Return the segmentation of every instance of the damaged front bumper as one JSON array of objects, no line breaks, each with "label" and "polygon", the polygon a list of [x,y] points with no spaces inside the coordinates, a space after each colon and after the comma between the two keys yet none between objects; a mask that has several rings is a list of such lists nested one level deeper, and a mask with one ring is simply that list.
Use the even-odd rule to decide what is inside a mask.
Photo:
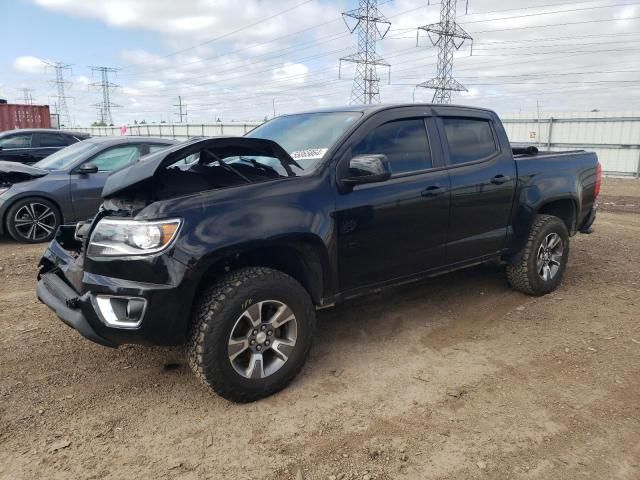
[{"label": "damaged front bumper", "polygon": [[[88,339],[103,346],[116,347],[123,344],[178,345],[185,342],[191,302],[185,288],[189,287],[188,268],[171,258],[151,264],[144,260],[128,260],[128,270],[132,272],[146,271],[149,278],[141,280],[112,277],[85,271],[84,255],[80,254],[82,244],[74,238],[74,228],[63,226],[45,252],[40,262],[40,273],[36,291],[38,299],[49,307],[66,324]],[[154,283],[153,279],[172,278],[172,283]],[[169,276],[166,271],[168,267],[172,271]]]}]

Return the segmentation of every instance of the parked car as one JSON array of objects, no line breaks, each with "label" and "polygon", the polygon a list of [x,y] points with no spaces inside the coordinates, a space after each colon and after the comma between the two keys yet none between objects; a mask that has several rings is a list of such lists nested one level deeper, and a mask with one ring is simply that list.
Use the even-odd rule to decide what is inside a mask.
[{"label": "parked car", "polygon": [[88,134],[79,132],[62,131],[54,129],[19,129],[0,133],[0,161],[9,161],[27,164],[32,164],[68,146],[91,137]]},{"label": "parked car", "polygon": [[107,177],[114,171],[138,161],[141,156],[157,151],[177,142],[172,140],[141,137],[95,137],[67,147],[31,166],[0,160],[0,234],[7,232],[17,241],[27,243],[45,242],[52,239],[59,225],[64,223],[71,224],[94,216],[102,201],[101,192]]},{"label": "parked car", "polygon": [[[601,171],[596,155],[583,151],[537,153],[536,149],[515,150],[515,156],[497,114],[483,109],[436,105],[356,107],[276,117],[241,138],[204,139],[173,146],[114,174],[105,182],[103,207],[93,221],[77,228],[63,227],[42,258],[37,294],[63,321],[94,342],[111,347],[129,343],[169,345],[186,344],[189,363],[198,377],[221,396],[238,402],[253,401],[284,388],[300,371],[310,347],[316,323],[314,311],[354,296],[484,262],[504,263],[512,287],[531,295],[544,295],[557,287],[567,266],[570,236],[589,230],[595,218]],[[182,160],[196,154],[199,160],[186,166]]]}]

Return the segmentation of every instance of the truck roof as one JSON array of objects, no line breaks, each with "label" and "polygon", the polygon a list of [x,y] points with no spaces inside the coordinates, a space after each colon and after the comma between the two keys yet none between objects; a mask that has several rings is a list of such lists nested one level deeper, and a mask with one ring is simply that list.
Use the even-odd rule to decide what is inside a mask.
[{"label": "truck roof", "polygon": [[425,107],[443,109],[465,109],[493,113],[493,111],[485,108],[460,105],[448,105],[428,103],[407,103],[405,104],[384,104],[352,105],[332,107],[306,111],[295,113],[319,113],[342,112],[361,112],[366,115],[375,113],[381,111],[397,108],[416,107]]}]

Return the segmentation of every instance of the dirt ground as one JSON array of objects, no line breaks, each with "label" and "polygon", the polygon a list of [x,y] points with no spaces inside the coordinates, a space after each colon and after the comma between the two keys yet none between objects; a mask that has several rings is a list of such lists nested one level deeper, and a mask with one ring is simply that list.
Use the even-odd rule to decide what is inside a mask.
[{"label": "dirt ground", "polygon": [[287,390],[251,405],[234,405],[208,392],[194,378],[177,350],[131,346],[113,350],[90,343],[56,319],[34,296],[36,265],[44,246],[23,246],[0,240],[0,477],[4,479],[341,479],[640,479],[640,207],[640,180],[606,180],[595,233],[572,238],[570,264],[560,290],[541,298],[531,298],[510,290],[499,267],[485,267],[459,272],[348,303],[320,313],[318,334],[306,368]]}]

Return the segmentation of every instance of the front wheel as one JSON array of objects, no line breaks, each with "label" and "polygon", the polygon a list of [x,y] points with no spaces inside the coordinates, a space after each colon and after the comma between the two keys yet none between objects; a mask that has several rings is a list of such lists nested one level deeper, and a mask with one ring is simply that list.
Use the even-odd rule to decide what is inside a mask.
[{"label": "front wheel", "polygon": [[569,235],[565,224],[560,218],[549,215],[537,215],[531,227],[528,240],[522,253],[522,257],[518,263],[507,266],[507,274],[509,282],[513,288],[529,295],[539,296],[549,293],[557,288],[565,271],[569,254]]},{"label": "front wheel", "polygon": [[51,202],[43,198],[27,198],[17,202],[9,208],[6,218],[6,227],[8,232],[14,240],[23,243],[37,243],[50,241],[54,236],[61,222],[61,216],[57,207]]},{"label": "front wheel", "polygon": [[304,363],[310,348],[315,327],[315,311],[309,295],[299,283],[289,276],[276,270],[259,267],[248,267],[231,272],[203,292],[195,307],[187,350],[189,364],[202,382],[224,398],[237,402],[251,402],[270,395],[284,388],[297,375]]}]

